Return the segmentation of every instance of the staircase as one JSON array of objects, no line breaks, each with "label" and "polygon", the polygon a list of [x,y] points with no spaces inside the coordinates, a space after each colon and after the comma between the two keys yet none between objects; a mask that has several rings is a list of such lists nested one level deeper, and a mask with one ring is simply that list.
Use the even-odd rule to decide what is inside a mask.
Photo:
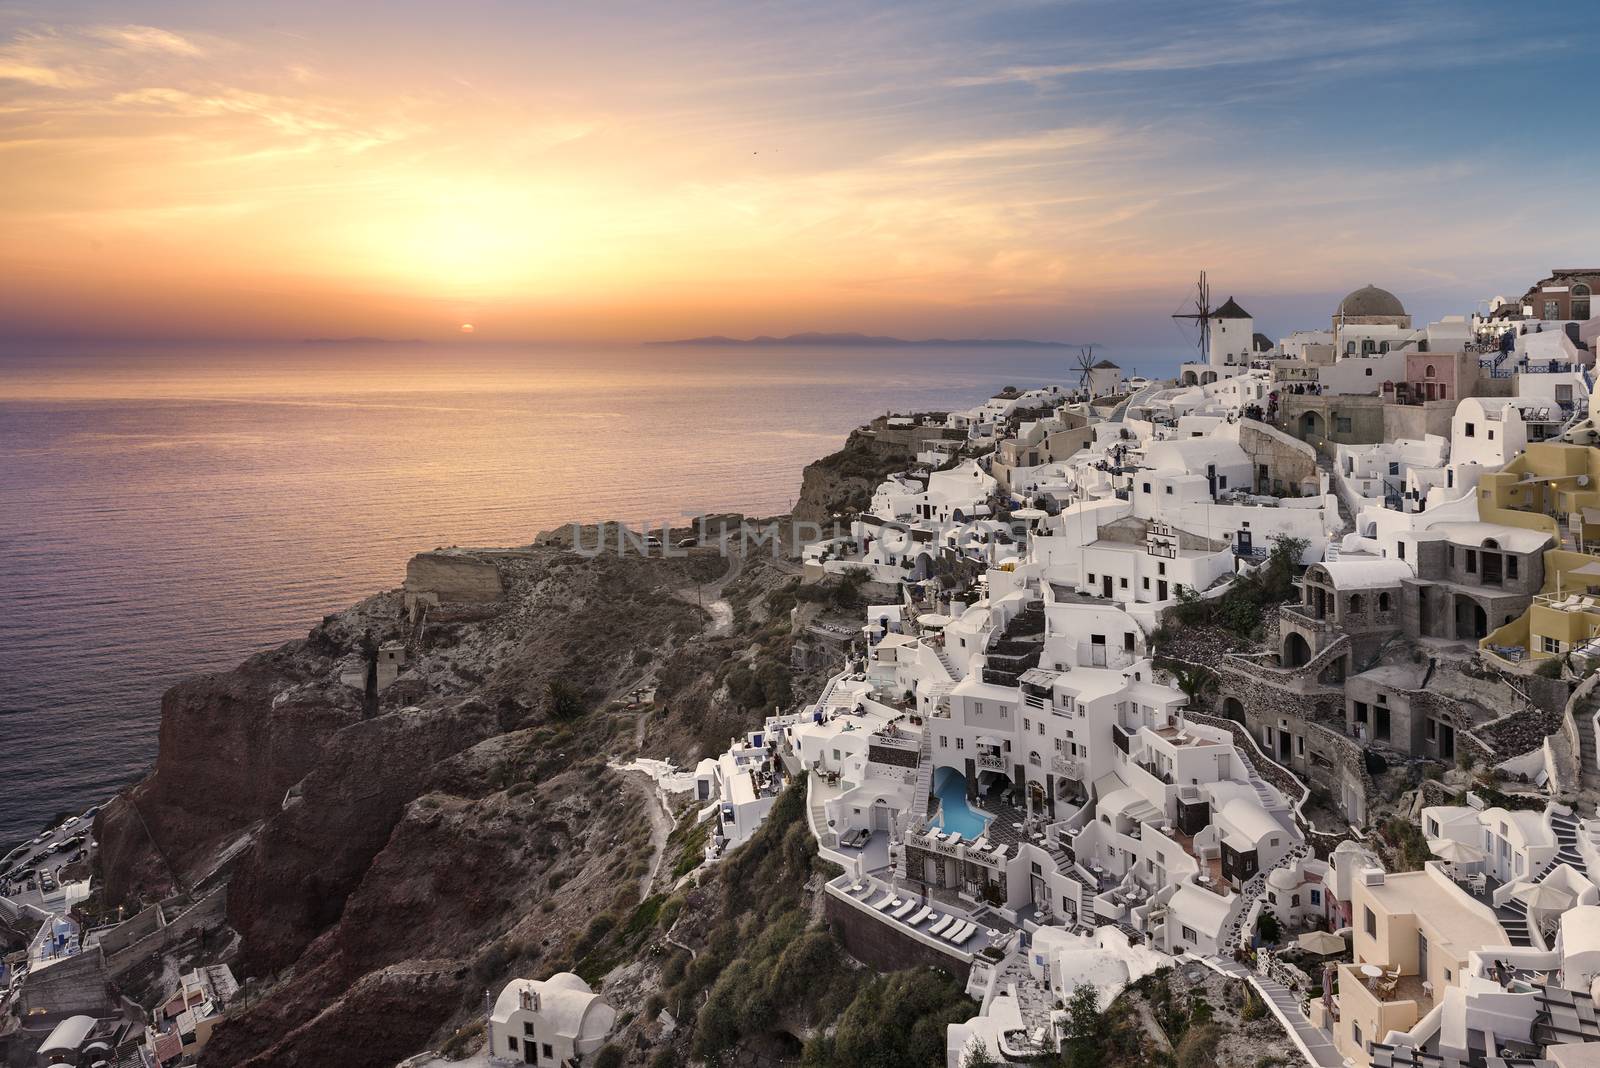
[{"label": "staircase", "polygon": [[1340,547],[1337,539],[1331,538],[1327,544],[1324,555],[1324,563],[1330,563],[1337,562],[1340,557]]},{"label": "staircase", "polygon": [[942,646],[929,645],[936,658],[952,682],[959,681],[960,677],[949,658],[947,653]]},{"label": "staircase", "polygon": [[1578,847],[1578,825],[1572,817],[1552,812],[1550,816],[1550,822],[1558,843],[1557,863],[1566,863],[1581,873],[1585,870],[1585,864]]},{"label": "staircase", "polygon": [[1513,898],[1495,907],[1496,916],[1510,943],[1515,947],[1533,947],[1533,942],[1529,930],[1526,906],[1523,902]]},{"label": "staircase", "polygon": [[1592,702],[1579,702],[1579,706],[1573,710],[1579,738],[1579,773],[1581,785],[1587,789],[1600,788],[1600,769],[1596,762],[1597,749],[1593,721],[1594,708]]},{"label": "staircase", "polygon": [[[909,817],[905,820],[907,830],[919,828],[929,808],[933,767],[931,751],[932,743],[932,725],[925,725],[923,731],[918,754],[918,763]],[[910,879],[908,851],[902,843],[896,863],[896,875],[902,879]]]}]

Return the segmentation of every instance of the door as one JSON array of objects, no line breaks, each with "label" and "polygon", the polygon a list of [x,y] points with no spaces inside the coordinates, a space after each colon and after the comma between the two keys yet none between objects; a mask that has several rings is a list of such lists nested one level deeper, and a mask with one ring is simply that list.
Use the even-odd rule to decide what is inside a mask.
[{"label": "door", "polygon": [[1032,874],[1031,879],[1031,890],[1032,902],[1036,910],[1043,910],[1049,907],[1049,899],[1044,878],[1039,874]]},{"label": "door", "polygon": [[1288,730],[1279,730],[1278,735],[1278,759],[1279,763],[1287,765],[1289,763],[1291,755],[1291,736]]},{"label": "door", "polygon": [[1103,596],[1108,599],[1112,599],[1114,594],[1113,576],[1105,575],[1102,582],[1103,588]]},{"label": "door", "polygon": [[940,875],[941,866],[936,858],[926,857],[924,861],[923,881],[934,886],[942,886]]},{"label": "door", "polygon": [[1158,600],[1163,602],[1168,599],[1168,582],[1164,579],[1160,579],[1157,584],[1158,586]]},{"label": "door", "polygon": [[1236,535],[1236,541],[1237,551],[1239,555],[1247,556],[1252,554],[1253,543],[1251,530],[1239,530]]},{"label": "door", "polygon": [[1091,665],[1097,667],[1105,667],[1107,663],[1107,647],[1104,635],[1091,635]]},{"label": "door", "polygon": [[524,1063],[529,1064],[538,1064],[537,1044],[531,1039],[526,1039],[523,1041]]}]

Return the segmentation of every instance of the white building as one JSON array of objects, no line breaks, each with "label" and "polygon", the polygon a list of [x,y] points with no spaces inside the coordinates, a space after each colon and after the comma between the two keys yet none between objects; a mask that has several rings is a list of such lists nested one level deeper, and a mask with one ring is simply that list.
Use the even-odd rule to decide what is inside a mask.
[{"label": "white building", "polygon": [[602,1049],[615,1023],[616,1013],[582,978],[570,972],[560,972],[545,980],[514,979],[505,986],[491,1009],[488,1022],[489,1056],[496,1064],[525,1064],[569,1068]]}]

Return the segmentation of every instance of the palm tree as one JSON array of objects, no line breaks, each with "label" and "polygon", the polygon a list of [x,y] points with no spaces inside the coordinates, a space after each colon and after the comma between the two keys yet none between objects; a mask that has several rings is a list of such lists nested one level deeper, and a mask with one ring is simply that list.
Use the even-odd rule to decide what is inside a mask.
[{"label": "palm tree", "polygon": [[1194,666],[1177,668],[1175,674],[1176,683],[1186,697],[1188,706],[1199,709],[1205,694],[1216,689],[1218,679],[1214,673],[1204,667]]}]

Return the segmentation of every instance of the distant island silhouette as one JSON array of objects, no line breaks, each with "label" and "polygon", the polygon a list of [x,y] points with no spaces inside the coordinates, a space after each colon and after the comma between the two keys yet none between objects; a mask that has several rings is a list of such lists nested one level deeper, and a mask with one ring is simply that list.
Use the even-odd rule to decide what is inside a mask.
[{"label": "distant island silhouette", "polygon": [[1074,343],[1023,339],[939,338],[914,340],[888,336],[875,336],[858,333],[837,333],[807,332],[778,337],[764,335],[746,339],[733,338],[721,335],[651,342],[655,345],[793,346],[877,347],[917,346],[922,347],[997,347],[1020,348],[1074,348]]},{"label": "distant island silhouette", "polygon": [[302,344],[313,345],[359,345],[382,344],[422,344],[422,338],[402,338],[396,339],[373,336],[349,336],[347,337],[308,337],[300,339]]}]

